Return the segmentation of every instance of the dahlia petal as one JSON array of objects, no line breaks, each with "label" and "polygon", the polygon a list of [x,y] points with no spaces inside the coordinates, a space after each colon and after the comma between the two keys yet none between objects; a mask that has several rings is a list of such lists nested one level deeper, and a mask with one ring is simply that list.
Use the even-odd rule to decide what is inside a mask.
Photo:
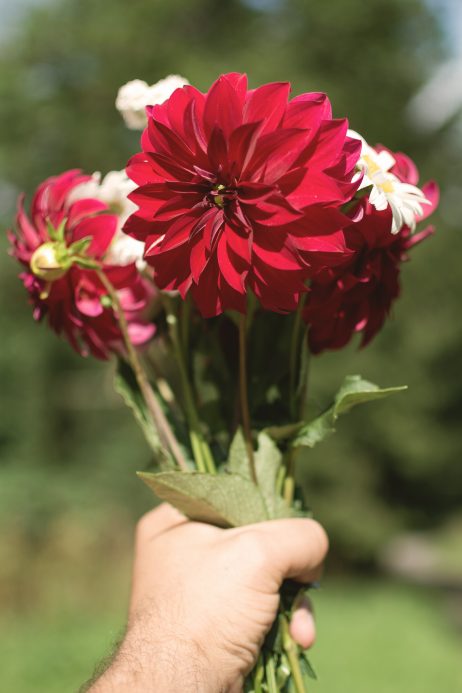
[{"label": "dahlia petal", "polygon": [[[121,289],[127,287],[133,287],[139,276],[135,263],[133,263],[126,265],[103,265],[104,272],[113,286],[117,289]],[[106,293],[105,289],[103,293]]]},{"label": "dahlia petal", "polygon": [[233,255],[228,246],[227,242],[226,235],[222,234],[219,239],[217,245],[217,259],[220,272],[226,281],[233,289],[239,293],[244,294],[245,290],[244,286],[246,273],[245,271],[240,271],[233,265]]},{"label": "dahlia petal", "polygon": [[145,254],[146,259],[153,255],[157,255],[179,247],[189,240],[193,226],[196,221],[196,217],[184,216],[172,222],[173,223],[165,234],[162,240],[156,239],[152,245],[147,247]]},{"label": "dahlia petal", "polygon": [[[348,126],[348,121],[345,119],[332,119],[321,123],[320,127],[316,136],[310,143],[310,168],[318,168],[323,170],[332,166],[332,164],[338,161],[339,155],[343,150],[343,146],[345,143]],[[361,144],[358,140],[357,150],[358,160],[361,150]]]},{"label": "dahlia petal", "polygon": [[243,124],[235,129],[232,133],[229,139],[229,148],[228,155],[230,166],[230,172],[238,174],[246,168],[255,151],[260,133],[263,125],[263,121]]},{"label": "dahlia petal", "polygon": [[253,204],[264,200],[275,193],[275,187],[276,186],[262,183],[250,182],[245,182],[239,186],[238,191],[239,198],[243,203]]},{"label": "dahlia petal", "polygon": [[214,169],[221,173],[223,169],[227,170],[228,166],[228,153],[227,142],[223,130],[216,125],[212,130],[210,135],[207,152],[210,161]]},{"label": "dahlia petal", "polygon": [[421,242],[426,238],[431,235],[435,232],[435,226],[430,225],[422,230],[409,236],[406,246],[407,249],[413,247]]},{"label": "dahlia petal", "polygon": [[157,182],[165,181],[165,179],[173,181],[190,181],[195,173],[194,167],[188,164],[183,165],[174,158],[169,155],[165,155],[154,151],[151,155],[153,163],[153,168],[156,172],[158,177]]},{"label": "dahlia petal", "polygon": [[203,215],[203,219],[204,223],[202,228],[203,232],[203,238],[206,248],[209,253],[214,251],[218,239],[223,229],[224,223],[224,218],[223,211],[211,209],[209,212]]},{"label": "dahlia petal", "polygon": [[196,155],[206,152],[207,146],[206,140],[201,123],[202,123],[203,109],[203,102],[199,113],[198,101],[192,97],[184,113],[184,127],[185,137],[191,149],[195,149]]},{"label": "dahlia petal", "polygon": [[44,198],[42,198],[42,202],[44,202],[46,198],[46,203],[49,207],[60,208],[64,207],[66,199],[73,188],[92,179],[91,176],[83,174],[79,169],[74,169],[52,179],[53,183],[52,185],[47,185]]},{"label": "dahlia petal", "polygon": [[[179,133],[184,140],[187,141],[191,134],[185,126],[184,114],[187,108],[194,104],[189,93],[185,90],[181,88],[174,91],[170,97],[165,101],[165,110],[168,117],[168,124],[170,128]],[[152,117],[157,117],[153,111]]]},{"label": "dahlia petal", "polygon": [[260,245],[256,239],[253,246],[253,254],[268,266],[273,267],[281,271],[300,271],[300,263],[290,251],[283,247],[279,250],[266,248]]},{"label": "dahlia petal", "polygon": [[116,233],[118,224],[118,219],[117,215],[106,214],[98,216],[86,218],[79,222],[71,231],[71,241],[73,242],[90,236],[92,240],[86,252],[90,257],[100,258],[105,254]]},{"label": "dahlia petal", "polygon": [[137,184],[141,186],[147,184],[159,182],[160,178],[153,168],[153,157],[152,153],[146,153],[142,152],[134,155],[130,158],[126,167],[127,176]]},{"label": "dahlia petal", "polygon": [[198,236],[191,245],[190,254],[190,266],[192,279],[195,284],[198,284],[202,273],[204,270],[210,257],[207,253],[206,245],[204,239]]},{"label": "dahlia petal", "polygon": [[434,212],[437,207],[439,203],[440,194],[438,185],[433,180],[423,185],[422,191],[426,199],[431,204],[425,204],[423,207],[423,211],[422,215],[417,215],[417,222],[424,220]]},{"label": "dahlia petal", "polygon": [[242,109],[245,96],[245,92],[236,90],[236,84],[244,84],[243,79],[244,76],[234,75],[222,76],[212,85],[207,95],[203,116],[206,136],[210,138],[215,128],[222,130],[226,137],[229,137],[232,131],[237,127],[242,124]]},{"label": "dahlia petal", "polygon": [[219,274],[218,264],[215,259],[206,265],[198,283],[191,286],[191,293],[199,311],[204,318],[214,317],[223,311],[223,304],[220,292],[217,291]]},{"label": "dahlia petal", "polygon": [[201,197],[194,190],[193,192],[180,194],[177,195],[166,202],[154,213],[154,218],[156,222],[165,221],[169,221],[175,219],[181,215],[188,214],[191,212],[195,205],[201,203]]},{"label": "dahlia petal", "polygon": [[[396,164],[390,169],[390,172],[397,176],[402,181],[415,186],[418,184],[419,178],[418,170],[414,162],[408,156],[401,152],[394,152],[392,155]],[[379,145],[375,149],[380,152],[385,150],[391,154],[388,149]]]},{"label": "dahlia petal", "polygon": [[[250,92],[246,101],[243,112],[243,119],[244,123],[254,123],[264,121],[260,132],[264,133],[278,128],[283,118],[287,108],[287,102],[290,91],[290,83],[284,82],[266,84]],[[270,112],[268,106],[269,102],[271,106]]]},{"label": "dahlia petal", "polygon": [[141,217],[138,213],[134,213],[127,219],[122,228],[122,231],[128,235],[140,241],[145,241],[148,236],[153,235],[161,235],[157,228],[156,224]]},{"label": "dahlia petal", "polygon": [[158,186],[159,184],[152,183],[139,187],[128,195],[128,199],[132,201],[138,208],[137,212],[135,213],[137,217],[141,217],[151,222],[158,211],[163,207],[170,196],[163,185],[159,190]]},{"label": "dahlia petal", "polygon": [[69,208],[67,225],[71,229],[78,223],[86,217],[98,214],[98,213],[107,211],[108,207],[106,203],[96,199],[80,199],[73,203]]},{"label": "dahlia petal", "polygon": [[303,213],[293,207],[286,199],[279,195],[273,195],[271,198],[260,201],[257,208],[246,207],[248,215],[256,222],[263,225],[272,227],[277,226],[284,226],[293,222],[299,220],[303,217]]},{"label": "dahlia petal", "polygon": [[154,335],[156,331],[156,326],[151,323],[146,323],[138,322],[134,321],[129,323],[128,328],[128,332],[131,342],[136,346],[140,346],[146,343],[151,340]]},{"label": "dahlia petal", "polygon": [[287,129],[280,130],[261,136],[258,143],[258,149],[250,160],[246,169],[242,174],[243,178],[249,177],[256,182],[272,183],[276,181],[287,172],[299,155],[300,149],[304,148],[307,142],[308,135],[306,130],[298,129]]},{"label": "dahlia petal", "polygon": [[249,234],[241,235],[228,225],[226,225],[225,228],[226,239],[228,246],[245,264],[250,265],[252,249],[252,240]]},{"label": "dahlia petal", "polygon": [[75,303],[80,313],[88,317],[95,317],[101,315],[104,309],[101,304],[99,295],[89,294],[87,292],[85,284],[82,286],[77,286],[76,289]]},{"label": "dahlia petal", "polygon": [[184,299],[191,286],[192,280],[188,256],[180,246],[162,254],[162,261],[156,265],[154,273],[154,279],[156,286],[163,290],[171,291],[178,290]]},{"label": "dahlia petal", "polygon": [[193,152],[178,134],[162,123],[158,121],[150,120],[148,126],[150,134],[150,138],[156,149],[160,149],[161,154],[172,157],[182,164],[190,168],[194,156]]},{"label": "dahlia petal", "polygon": [[23,193],[18,200],[16,221],[22,236],[27,246],[30,250],[34,250],[40,242],[40,240],[45,240],[45,238],[40,239],[39,235],[30,221],[24,210],[24,200],[25,196]]},{"label": "dahlia petal", "polygon": [[309,129],[314,133],[318,128],[322,120],[329,120],[332,116],[332,111],[329,99],[326,94],[318,92],[314,92],[299,95],[292,99],[288,104],[286,114],[284,118],[283,124],[285,128],[305,128]]}]

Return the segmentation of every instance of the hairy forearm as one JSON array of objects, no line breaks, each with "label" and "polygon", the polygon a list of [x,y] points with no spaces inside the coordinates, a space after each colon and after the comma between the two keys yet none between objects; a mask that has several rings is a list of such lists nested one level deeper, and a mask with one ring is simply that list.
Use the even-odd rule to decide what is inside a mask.
[{"label": "hairy forearm", "polygon": [[191,639],[153,628],[153,624],[139,623],[129,629],[110,665],[106,670],[87,690],[91,693],[146,693],[164,691],[170,693],[227,693],[232,689],[220,682],[218,672],[213,671],[208,662],[207,652]]}]

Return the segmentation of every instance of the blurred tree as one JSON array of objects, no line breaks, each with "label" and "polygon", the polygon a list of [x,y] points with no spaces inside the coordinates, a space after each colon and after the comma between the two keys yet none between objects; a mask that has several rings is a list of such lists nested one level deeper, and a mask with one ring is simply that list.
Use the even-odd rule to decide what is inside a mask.
[{"label": "blurred tree", "polygon": [[[135,77],[151,82],[176,71],[203,89],[222,71],[248,71],[251,84],[279,80],[291,80],[295,91],[320,90],[329,92],[337,116],[349,115],[352,126],[374,143],[377,139],[415,155],[425,173],[435,175],[443,186],[461,173],[443,136],[436,135],[429,141],[421,139],[404,117],[405,105],[443,51],[439,30],[424,0],[332,0],[326,4],[298,0],[260,1],[171,0],[168,4],[149,0],[55,0],[30,11],[12,38],[0,45],[0,198],[4,225],[9,223],[18,189],[30,191],[43,177],[77,166],[89,171],[119,169],[138,147],[137,135],[126,130],[113,105],[118,86]],[[409,383],[410,393],[354,414],[339,426],[339,436],[306,457],[302,475],[313,509],[333,535],[333,545],[348,558],[368,562],[375,554],[380,539],[401,526],[422,526],[442,520],[456,509],[461,485],[459,421],[462,409],[462,385],[456,364],[462,340],[459,309],[461,238],[439,224],[439,235],[417,251],[405,274],[405,293],[392,321],[367,352],[357,353],[353,347],[340,354],[330,354],[314,361],[310,400],[313,409],[324,406],[346,372],[359,372],[383,384]],[[31,529],[76,503],[93,516],[96,507],[103,513],[117,503],[137,513],[151,501],[132,473],[149,459],[141,437],[111,392],[107,369],[73,356],[68,347],[32,323],[13,264],[1,256],[0,442],[3,510]]]}]

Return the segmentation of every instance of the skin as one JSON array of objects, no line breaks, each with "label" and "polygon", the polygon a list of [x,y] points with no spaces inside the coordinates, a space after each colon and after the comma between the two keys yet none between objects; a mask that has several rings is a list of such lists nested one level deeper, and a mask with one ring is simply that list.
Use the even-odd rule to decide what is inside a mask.
[{"label": "skin", "polygon": [[[111,665],[90,688],[91,693],[151,693],[165,691],[172,693],[240,693],[244,679],[255,663],[262,643],[276,615],[279,601],[278,593],[284,579],[291,578],[305,583],[317,580],[328,548],[327,537],[322,527],[311,519],[293,519],[275,520],[235,529],[224,530],[205,524],[189,521],[171,506],[164,504],[142,517],[137,526],[132,588],[127,629],[124,639]],[[309,603],[305,601],[299,604],[292,617],[291,636],[304,647],[311,647],[315,638],[315,626]]]}]

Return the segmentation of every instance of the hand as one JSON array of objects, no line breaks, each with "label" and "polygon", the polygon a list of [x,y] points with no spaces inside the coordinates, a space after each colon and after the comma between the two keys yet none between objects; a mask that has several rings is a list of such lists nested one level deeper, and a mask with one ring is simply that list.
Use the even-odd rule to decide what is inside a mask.
[{"label": "hand", "polygon": [[[278,592],[284,579],[289,578],[305,583],[317,580],[328,546],[326,534],[317,522],[307,519],[282,519],[226,530],[188,520],[168,504],[163,504],[140,519],[137,529],[132,590],[127,631],[123,642],[111,666],[90,689],[92,693],[126,692],[135,693],[236,693],[242,689],[244,679],[255,663],[262,643],[275,618],[279,602]],[[304,647],[309,647],[315,640],[314,620],[306,603],[299,606],[292,617],[291,636]]]}]

